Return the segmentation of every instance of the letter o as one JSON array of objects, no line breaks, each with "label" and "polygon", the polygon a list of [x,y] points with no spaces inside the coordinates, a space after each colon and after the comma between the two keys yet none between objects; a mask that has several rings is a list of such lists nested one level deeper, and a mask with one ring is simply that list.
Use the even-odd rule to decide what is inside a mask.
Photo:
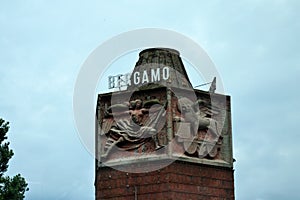
[{"label": "letter o", "polygon": [[169,79],[169,67],[164,67],[162,73],[163,71],[162,76],[163,74],[163,79],[165,80]]}]

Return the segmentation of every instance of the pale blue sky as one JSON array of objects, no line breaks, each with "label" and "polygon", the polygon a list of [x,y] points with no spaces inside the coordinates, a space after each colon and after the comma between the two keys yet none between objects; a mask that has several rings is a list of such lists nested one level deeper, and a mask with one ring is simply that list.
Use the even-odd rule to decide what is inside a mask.
[{"label": "pale blue sky", "polygon": [[[300,65],[299,37],[300,33],[300,4],[298,0],[255,0],[225,1],[221,0],[201,1],[156,0],[148,1],[135,0],[103,1],[57,1],[20,0],[0,2],[0,117],[12,122],[9,137],[15,155],[10,163],[9,174],[21,173],[29,183],[30,191],[26,193],[26,200],[52,199],[70,200],[94,199],[94,159],[85,149],[78,137],[73,119],[72,100],[73,90],[76,78],[82,64],[91,52],[104,41],[120,33],[134,29],[151,27],[169,29],[188,36],[204,48],[214,62],[222,78],[226,93],[232,96],[232,114],[235,165],[235,177],[236,199],[249,200],[267,200],[300,199],[298,190],[300,177],[297,169],[299,165],[300,139],[298,128],[300,101],[299,89]],[[136,60],[125,58],[123,63],[132,68]]]}]

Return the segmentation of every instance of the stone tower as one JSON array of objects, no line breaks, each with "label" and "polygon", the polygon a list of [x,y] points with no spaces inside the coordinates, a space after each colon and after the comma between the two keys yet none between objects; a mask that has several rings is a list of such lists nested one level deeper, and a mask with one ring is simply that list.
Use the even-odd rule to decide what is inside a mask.
[{"label": "stone tower", "polygon": [[95,184],[97,200],[104,199],[195,199],[234,199],[234,188],[230,97],[222,94],[193,89],[190,82],[178,51],[172,49],[158,48],[153,48],[142,51],[131,75],[127,90],[103,94],[99,94],[96,112],[96,173]]}]

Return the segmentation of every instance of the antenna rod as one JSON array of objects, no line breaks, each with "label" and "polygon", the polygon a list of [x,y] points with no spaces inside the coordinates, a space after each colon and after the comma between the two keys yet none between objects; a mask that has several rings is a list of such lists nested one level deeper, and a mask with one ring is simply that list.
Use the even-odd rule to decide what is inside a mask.
[{"label": "antenna rod", "polygon": [[209,82],[207,83],[201,84],[194,87],[194,88],[204,86],[209,84],[213,82]]}]

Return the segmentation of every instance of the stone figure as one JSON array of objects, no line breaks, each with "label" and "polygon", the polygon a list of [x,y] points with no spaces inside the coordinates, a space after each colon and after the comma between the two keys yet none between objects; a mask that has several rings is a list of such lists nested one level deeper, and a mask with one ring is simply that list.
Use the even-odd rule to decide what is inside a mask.
[{"label": "stone figure", "polygon": [[202,100],[198,100],[194,103],[189,98],[183,97],[178,99],[177,108],[181,116],[175,116],[174,120],[178,125],[183,124],[186,126],[185,130],[176,134],[179,136],[178,141],[183,143],[185,149],[188,154],[194,154],[197,150],[199,158],[207,154],[211,157],[215,157],[217,153],[217,149],[222,137],[219,132],[218,127],[218,122],[212,118],[212,115],[219,113],[212,109],[210,105],[206,101]]},{"label": "stone figure", "polygon": [[[158,149],[162,147],[159,143],[157,136],[157,131],[161,129],[164,125],[163,121],[165,121],[165,108],[160,103],[157,99],[154,99],[143,102],[140,98],[123,104],[117,104],[113,105],[106,109],[105,115],[108,119],[104,120],[102,126],[106,136],[107,136],[107,140],[104,147],[103,157],[106,157],[112,148],[116,146],[124,150],[132,150],[137,148],[149,141],[151,138],[155,144],[155,148]],[[113,117],[115,119],[109,119]]]}]

